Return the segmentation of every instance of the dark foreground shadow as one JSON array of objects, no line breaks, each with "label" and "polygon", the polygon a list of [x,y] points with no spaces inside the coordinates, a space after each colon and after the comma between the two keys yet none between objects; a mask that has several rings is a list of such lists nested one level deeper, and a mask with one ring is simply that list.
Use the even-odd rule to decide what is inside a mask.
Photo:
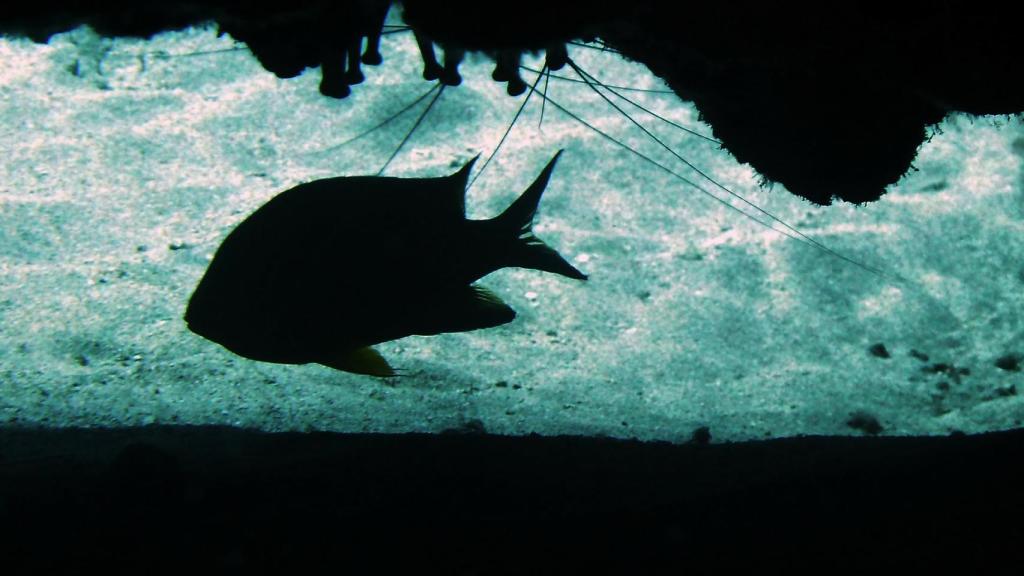
[{"label": "dark foreground shadow", "polygon": [[192,571],[306,573],[311,565],[332,573],[367,573],[400,567],[450,574],[592,573],[596,569],[630,573],[720,573],[736,567],[756,567],[759,574],[808,569],[830,573],[904,566],[915,571],[960,566],[991,575],[1007,562],[1015,563],[1024,537],[1024,484],[1019,468],[1024,431],[941,438],[806,438],[726,445],[675,445],[574,437],[502,437],[470,434],[422,435],[269,434],[226,428],[157,427],[115,430],[0,430],[0,546],[5,574],[75,572],[98,568],[103,573],[187,573]]}]

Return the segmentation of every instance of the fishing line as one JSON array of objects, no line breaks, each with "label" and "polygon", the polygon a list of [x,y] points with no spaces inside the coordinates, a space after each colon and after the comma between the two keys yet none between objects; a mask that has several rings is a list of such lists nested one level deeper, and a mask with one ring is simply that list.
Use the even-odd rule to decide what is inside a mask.
[{"label": "fishing line", "polygon": [[[683,180],[702,192],[731,207],[735,210],[771,229],[803,243],[807,243],[838,258],[883,278],[889,278],[888,274],[879,268],[858,261],[839,253],[818,241],[812,238],[721,184],[680,155],[613,102],[598,89],[591,80],[589,74],[579,68],[572,59],[567,59],[567,63],[575,70],[591,89],[617,111],[641,130],[650,138],[687,166],[712,184],[738,200],[760,212],[772,220],[782,225],[794,234],[789,234],[770,225],[716,196],[689,180]],[[625,146],[630,150],[636,152],[631,147]]]},{"label": "fishing line", "polygon": [[[698,184],[619,140],[588,122],[549,97],[542,95],[553,106],[582,125],[593,131],[614,144],[630,152],[645,161],[700,192],[726,207],[767,228],[794,240],[803,243],[800,237],[787,231],[774,228],[770,223],[744,211],[712,193]],[[881,277],[892,278],[889,274],[865,264],[860,263],[854,260],[838,255],[838,257]],[[905,280],[898,275],[894,278],[901,280]]]},{"label": "fishing line", "polygon": [[488,157],[480,169],[467,186],[467,190],[471,189],[473,185],[480,176],[485,170],[493,158],[495,157],[509,135],[526,106],[540,79],[543,75],[543,70],[537,77],[523,101],[492,153]]},{"label": "fishing line", "polygon": [[440,87],[437,93],[431,100],[427,106],[417,119],[415,123],[402,140],[388,159],[376,174],[377,176],[381,176],[388,166],[392,162],[420,125],[444,91],[445,85],[438,83]]},{"label": "fishing line", "polygon": [[[550,68],[545,64],[541,72],[545,74],[545,80],[543,92],[546,95],[548,91],[551,74]],[[541,107],[538,124],[538,130],[542,132],[542,126],[544,118],[546,106],[546,99],[542,99],[541,103]]]},{"label": "fishing line", "polygon": [[[675,92],[669,89],[649,88],[641,88],[616,85],[601,85],[613,88],[618,90],[645,93],[671,95],[675,96]],[[551,77],[557,80],[571,83],[584,84],[587,83],[582,80],[552,73]],[[536,69],[525,65],[520,65],[520,68],[535,73],[540,71]]]},{"label": "fishing line", "polygon": [[373,132],[383,127],[399,117],[422,101],[434,91],[438,89],[441,85],[440,83],[434,83],[431,88],[393,114],[388,117],[383,121],[372,127],[340,143],[324,149],[323,152],[329,152],[338,149],[347,145],[354,141],[364,137]]},{"label": "fishing line", "polygon": [[599,46],[593,46],[592,43],[575,41],[569,41],[567,44],[579,47],[587,48],[593,50],[606,53],[610,53],[618,55],[622,55],[621,51],[608,45],[608,44],[601,40],[597,40],[593,42],[599,44]]}]

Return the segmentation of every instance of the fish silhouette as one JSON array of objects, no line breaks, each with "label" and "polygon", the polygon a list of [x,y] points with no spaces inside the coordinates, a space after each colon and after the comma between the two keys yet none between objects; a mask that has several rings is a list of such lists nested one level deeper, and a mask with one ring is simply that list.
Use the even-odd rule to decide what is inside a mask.
[{"label": "fish silhouette", "polygon": [[318,363],[343,371],[376,376],[393,376],[395,371],[371,345],[412,335],[431,335],[493,327],[512,321],[517,313],[492,292],[474,281],[504,267],[531,268],[582,280],[587,277],[531,232],[537,206],[560,154],[560,150],[525,192],[499,216],[482,221],[465,218],[465,189],[476,157],[450,176],[437,178],[337,177],[303,183],[274,197],[239,224],[224,240],[190,299],[184,318],[192,331],[244,357],[261,361],[291,364]]}]

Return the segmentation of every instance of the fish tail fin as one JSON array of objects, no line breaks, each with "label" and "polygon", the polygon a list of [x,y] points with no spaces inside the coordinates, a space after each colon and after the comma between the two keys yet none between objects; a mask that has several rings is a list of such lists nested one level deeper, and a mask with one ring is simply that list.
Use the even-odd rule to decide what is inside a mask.
[{"label": "fish tail fin", "polygon": [[541,197],[545,189],[555,165],[562,152],[560,149],[524,193],[496,219],[504,234],[515,234],[515,243],[509,254],[509,260],[505,265],[540,270],[558,274],[571,278],[585,280],[587,276],[574,267],[556,251],[534,235],[532,229],[534,217]]}]

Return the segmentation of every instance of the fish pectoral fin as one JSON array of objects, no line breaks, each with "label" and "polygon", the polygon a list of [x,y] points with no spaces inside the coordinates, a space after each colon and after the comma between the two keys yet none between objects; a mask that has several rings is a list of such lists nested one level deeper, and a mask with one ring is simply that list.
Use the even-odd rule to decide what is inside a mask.
[{"label": "fish pectoral fin", "polygon": [[445,294],[439,301],[433,302],[434,308],[429,320],[415,333],[419,335],[432,335],[449,332],[460,332],[493,327],[510,322],[516,317],[516,312],[495,294],[485,287],[478,285],[469,285]]},{"label": "fish pectoral fin", "polygon": [[380,353],[370,347],[364,347],[342,351],[330,358],[320,360],[319,363],[335,369],[352,373],[381,377],[388,377],[395,376],[394,370]]},{"label": "fish pectoral fin", "polygon": [[474,306],[480,314],[480,319],[483,324],[479,327],[489,327],[496,326],[510,322],[516,318],[516,312],[498,296],[484,286],[476,285],[469,287],[475,295]]}]

